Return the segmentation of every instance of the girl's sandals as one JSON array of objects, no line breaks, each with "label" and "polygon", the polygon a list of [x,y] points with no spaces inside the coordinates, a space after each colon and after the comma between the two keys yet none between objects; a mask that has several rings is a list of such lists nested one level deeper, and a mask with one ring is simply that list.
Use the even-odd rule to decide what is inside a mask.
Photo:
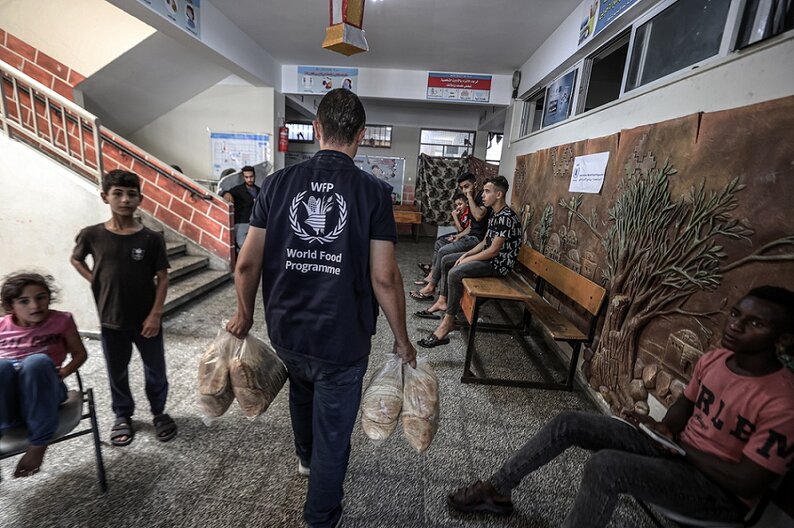
[{"label": "girl's sandals", "polygon": [[173,419],[167,414],[164,413],[154,417],[153,422],[155,429],[157,439],[162,442],[166,442],[174,438],[177,433],[177,426]]},{"label": "girl's sandals", "polygon": [[134,440],[134,431],[130,417],[117,417],[111,430],[110,438],[112,445],[120,447],[129,445]]},{"label": "girl's sandals", "polygon": [[415,300],[422,301],[431,301],[435,298],[433,294],[426,294],[419,291],[409,291],[409,296]]}]

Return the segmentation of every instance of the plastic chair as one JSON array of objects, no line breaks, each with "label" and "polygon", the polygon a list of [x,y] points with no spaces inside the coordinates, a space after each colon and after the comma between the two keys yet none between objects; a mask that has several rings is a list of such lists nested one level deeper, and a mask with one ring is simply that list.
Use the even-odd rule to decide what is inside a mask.
[{"label": "plastic chair", "polygon": [[[92,388],[84,389],[80,373],[75,372],[79,390],[68,390],[66,399],[59,408],[59,425],[49,445],[51,445],[92,433],[96,459],[99,486],[103,493],[107,492],[107,487],[104,464],[102,456]],[[24,453],[29,445],[27,438],[28,433],[26,428],[18,427],[7,431],[0,436],[0,461]],[[78,431],[74,431],[79,425],[81,421],[89,419],[90,426]]]}]

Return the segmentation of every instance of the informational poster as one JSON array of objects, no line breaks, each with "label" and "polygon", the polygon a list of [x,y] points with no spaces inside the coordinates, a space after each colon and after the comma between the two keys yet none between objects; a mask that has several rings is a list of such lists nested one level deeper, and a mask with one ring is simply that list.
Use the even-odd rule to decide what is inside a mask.
[{"label": "informational poster", "polygon": [[426,100],[445,100],[472,103],[487,103],[490,98],[492,75],[479,75],[450,73],[428,72]]},{"label": "informational poster", "polygon": [[339,68],[312,66],[298,66],[298,85],[299,91],[303,93],[324,94],[335,88],[345,88],[354,92],[357,92],[358,68]]},{"label": "informational poster", "polygon": [[402,200],[405,166],[405,159],[396,157],[386,157],[357,155],[354,159],[355,164],[360,168],[365,171],[388,183],[393,187],[392,200],[393,204],[401,204]]},{"label": "informational poster", "polygon": [[579,31],[579,38],[578,42],[580,46],[588,41],[611,23],[622,13],[639,0],[586,0],[581,7],[581,19]]},{"label": "informational poster", "polygon": [[545,109],[543,119],[543,127],[565,120],[569,117],[572,105],[573,93],[576,77],[576,70],[574,70],[554,81],[547,89],[545,99]]},{"label": "informational poster", "polygon": [[200,0],[138,0],[139,2],[188,33],[200,39],[201,38],[200,9]]},{"label": "informational poster", "polygon": [[575,157],[572,172],[571,181],[569,187],[569,192],[599,194],[603,185],[604,178],[609,157],[609,152],[603,152],[589,155]]},{"label": "informational poster", "polygon": [[312,158],[315,153],[313,152],[289,152],[289,151],[285,153],[285,168],[302,162]]},{"label": "informational poster", "polygon": [[211,144],[212,174],[217,177],[226,169],[231,168],[238,171],[244,166],[249,165],[253,166],[270,160],[272,144],[270,134],[240,133],[230,133],[212,132],[210,136]]}]

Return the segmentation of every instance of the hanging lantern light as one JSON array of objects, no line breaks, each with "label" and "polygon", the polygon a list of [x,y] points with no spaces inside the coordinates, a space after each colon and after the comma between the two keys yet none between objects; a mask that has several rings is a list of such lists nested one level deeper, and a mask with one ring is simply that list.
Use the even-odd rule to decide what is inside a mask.
[{"label": "hanging lantern light", "polygon": [[362,25],[363,25],[364,5],[365,0],[330,0],[330,26],[326,28],[326,35],[322,47],[348,56],[358,53],[368,51],[368,45]]}]

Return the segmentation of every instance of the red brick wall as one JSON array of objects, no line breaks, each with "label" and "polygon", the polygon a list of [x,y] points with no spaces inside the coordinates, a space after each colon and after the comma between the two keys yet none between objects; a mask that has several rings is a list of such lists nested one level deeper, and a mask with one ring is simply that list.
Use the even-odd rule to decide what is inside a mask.
[{"label": "red brick wall", "polygon": [[[142,190],[145,198],[140,207],[163,223],[230,264],[234,254],[234,242],[232,228],[232,209],[226,201],[214,194],[207,200],[196,197],[207,193],[200,186],[138,147],[103,127],[101,136],[123,146],[124,150],[118,148],[107,141],[103,142],[102,153],[103,167],[105,171],[121,168],[137,173],[143,181]],[[86,78],[82,75],[12,35],[0,29],[0,59],[21,71],[67,98],[73,101],[73,87]],[[88,143],[86,157],[90,159],[95,156],[93,149],[93,138],[72,124],[68,128],[69,143],[73,151],[79,151],[79,134],[83,134],[84,141]],[[32,115],[30,98],[23,93],[20,97],[23,120],[32,132]],[[127,153],[133,153],[187,186],[189,191]],[[54,133],[59,144],[63,145],[63,126],[56,115]],[[39,118],[40,135],[47,136],[47,128]],[[39,117],[45,114],[43,104],[37,104],[36,113]],[[7,99],[9,111],[15,115],[16,108],[12,101]],[[56,153],[63,160],[65,155]]]}]

